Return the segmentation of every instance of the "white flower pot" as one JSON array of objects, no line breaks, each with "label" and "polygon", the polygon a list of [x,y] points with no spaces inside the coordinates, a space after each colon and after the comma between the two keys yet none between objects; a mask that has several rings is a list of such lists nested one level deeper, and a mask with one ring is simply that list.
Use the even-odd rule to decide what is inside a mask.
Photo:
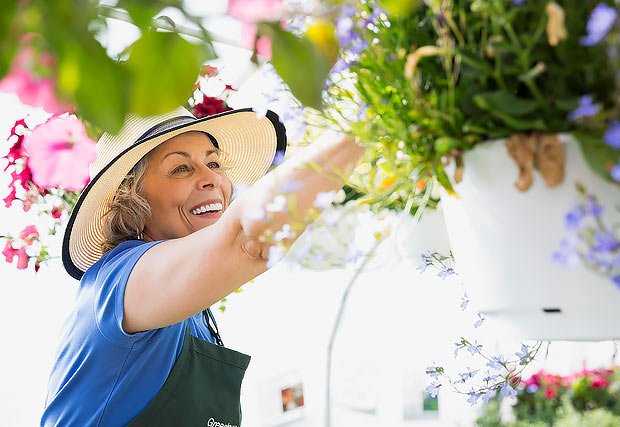
[{"label": "white flower pot", "polygon": [[578,143],[569,135],[561,135],[560,139],[565,148],[566,174],[564,182],[557,187],[548,188],[536,170],[533,186],[527,192],[520,192],[513,186],[518,176],[517,166],[509,156],[503,140],[481,144],[464,155],[464,175],[461,183],[454,186],[459,198],[448,196],[443,190],[442,201],[449,239],[455,257],[457,270],[461,275],[472,302],[494,322],[502,325],[507,334],[524,338],[563,340],[595,340],[616,339],[620,337],[620,290],[607,279],[582,266],[564,267],[553,263],[551,256],[565,235],[564,216],[578,199],[574,182],[579,181],[598,197],[601,204],[606,208],[603,218],[609,224],[620,221],[620,216],[614,207],[620,202],[620,192],[618,188],[595,174],[586,163]]}]

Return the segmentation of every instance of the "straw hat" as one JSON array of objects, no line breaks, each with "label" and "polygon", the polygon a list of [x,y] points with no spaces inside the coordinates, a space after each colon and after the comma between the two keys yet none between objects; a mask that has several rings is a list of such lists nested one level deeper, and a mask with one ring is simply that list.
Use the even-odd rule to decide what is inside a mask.
[{"label": "straw hat", "polygon": [[158,116],[142,117],[129,114],[122,129],[117,135],[104,134],[97,143],[97,157],[90,174],[92,178],[80,196],[71,214],[63,239],[62,258],[65,269],[73,277],[79,280],[87,269],[103,255],[101,248],[104,241],[102,219],[122,180],[139,160],[158,145],[175,136],[190,131],[206,132],[215,138],[218,146],[232,162],[227,174],[234,185],[250,185],[266,173],[271,165],[284,155],[286,144],[285,129],[275,113],[269,111],[261,119],[249,108],[229,111],[199,119],[182,107],[172,112]]}]

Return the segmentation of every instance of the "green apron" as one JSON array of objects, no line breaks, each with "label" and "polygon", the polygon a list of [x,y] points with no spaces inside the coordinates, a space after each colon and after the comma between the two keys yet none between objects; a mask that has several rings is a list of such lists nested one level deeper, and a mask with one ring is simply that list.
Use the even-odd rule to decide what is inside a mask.
[{"label": "green apron", "polygon": [[[160,391],[145,409],[127,425],[132,427],[149,426],[190,426],[213,427],[238,427],[241,423],[240,393],[241,383],[250,360],[249,356],[223,347],[215,319],[209,309],[202,312],[206,323],[217,344],[213,344],[191,335],[188,322],[186,328],[182,348],[173,368]],[[214,327],[210,325],[209,318],[213,321]]]}]

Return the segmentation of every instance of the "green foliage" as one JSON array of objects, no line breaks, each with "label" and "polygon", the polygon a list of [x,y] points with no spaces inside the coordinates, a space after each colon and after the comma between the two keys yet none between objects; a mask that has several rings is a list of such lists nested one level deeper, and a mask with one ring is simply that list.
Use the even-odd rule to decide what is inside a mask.
[{"label": "green foliage", "polygon": [[110,11],[95,1],[65,2],[34,0],[17,5],[11,1],[2,3],[2,20],[7,20],[12,25],[1,25],[0,34],[0,70],[4,73],[15,52],[18,40],[4,37],[8,31],[13,37],[32,32],[39,34],[37,48],[52,53],[56,63],[58,88],[65,99],[75,104],[79,115],[104,130],[112,132],[119,130],[125,115],[130,111],[144,115],[162,113],[186,102],[202,62],[215,57],[204,27],[202,33],[206,37],[198,43],[191,43],[174,32],[157,32],[151,27],[153,18],[163,7],[176,6],[193,22],[198,21],[183,11],[181,2],[176,0],[162,0],[151,2],[136,0],[121,1],[118,6],[126,9],[142,33],[142,37],[129,48],[127,54],[118,59],[111,59],[97,39],[107,30],[105,15]]},{"label": "green foliage", "polygon": [[317,109],[321,109],[321,91],[333,62],[328,60],[315,44],[305,37],[292,34],[283,30],[276,23],[263,26],[263,33],[268,34],[272,42],[272,64],[278,73],[288,85],[295,96],[303,104]]},{"label": "green foliage", "polygon": [[[507,137],[516,132],[568,132],[580,129],[589,131],[590,121],[569,121],[568,112],[576,108],[580,97],[588,94],[610,112],[614,104],[615,66],[607,56],[605,43],[589,47],[579,44],[579,38],[586,33],[586,25],[590,12],[601,0],[558,0],[566,15],[565,26],[569,37],[552,47],[547,38],[547,0],[528,0],[518,7],[508,0],[453,0],[448,1],[431,1],[399,17],[381,15],[376,21],[360,30],[358,35],[369,45],[349,68],[334,78],[327,93],[328,117],[339,123],[342,105],[353,102],[365,111],[360,124],[353,125],[353,132],[365,141],[372,141],[369,158],[381,159],[392,167],[398,177],[398,187],[406,194],[414,194],[413,187],[420,179],[435,177],[450,192],[453,180],[445,173],[445,163],[455,158],[459,163],[461,154],[485,140]],[[371,15],[376,5],[368,1],[358,14],[358,20]],[[407,199],[406,195],[394,202],[401,208]],[[601,169],[600,156],[592,152],[591,156]]]}]

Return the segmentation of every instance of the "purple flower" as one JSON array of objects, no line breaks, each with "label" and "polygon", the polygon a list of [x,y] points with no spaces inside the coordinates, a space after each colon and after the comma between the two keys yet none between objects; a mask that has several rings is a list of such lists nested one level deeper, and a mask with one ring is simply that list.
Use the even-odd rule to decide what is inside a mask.
[{"label": "purple flower", "polygon": [[620,149],[620,121],[612,121],[609,126],[603,137],[606,144],[616,149]]},{"label": "purple flower", "polygon": [[582,221],[585,216],[585,212],[583,207],[579,205],[576,205],[573,210],[566,213],[565,218],[565,226],[570,230],[574,230],[580,227]]},{"label": "purple flower", "polygon": [[571,111],[568,115],[569,120],[574,121],[581,118],[590,117],[595,115],[599,112],[600,108],[597,104],[594,104],[592,96],[586,95],[579,98],[579,106],[575,110]]},{"label": "purple flower", "polygon": [[620,182],[620,161],[619,163],[615,165],[611,168],[610,173],[613,179],[616,181]]},{"label": "purple flower", "polygon": [[611,233],[607,232],[599,232],[595,234],[595,246],[591,249],[595,252],[612,252],[618,250],[620,247],[620,243]]},{"label": "purple flower", "polygon": [[513,5],[518,6],[520,6],[524,4],[525,2],[525,0],[512,0]]},{"label": "purple flower", "polygon": [[497,370],[501,370],[503,369],[505,365],[505,361],[502,355],[498,356],[493,356],[490,361],[486,364],[491,368]]},{"label": "purple flower", "polygon": [[350,4],[347,4],[342,7],[342,12],[336,21],[336,36],[341,47],[345,47],[352,43],[352,41],[359,38],[353,19],[357,9],[356,7]]},{"label": "purple flower", "polygon": [[514,398],[517,394],[517,391],[507,382],[505,382],[502,386],[500,392],[501,396],[504,397]]},{"label": "purple flower", "polygon": [[604,3],[599,3],[593,10],[587,24],[587,35],[580,38],[580,43],[585,46],[592,46],[597,44],[605,37],[612,27],[617,18],[617,12],[615,8]]},{"label": "purple flower", "polygon": [[471,404],[472,406],[476,404],[482,395],[480,393],[473,391],[472,391],[468,393],[469,397],[467,400],[467,402]]},{"label": "purple flower", "polygon": [[600,217],[604,209],[598,202],[596,198],[592,195],[588,195],[587,199],[588,201],[587,209],[589,214],[596,218]]},{"label": "purple flower", "polygon": [[474,327],[477,328],[481,326],[486,319],[486,317],[481,313],[477,313],[478,319],[474,324]]},{"label": "purple flower", "polygon": [[612,282],[619,288],[620,288],[620,275],[616,275],[612,277],[611,278]]}]

